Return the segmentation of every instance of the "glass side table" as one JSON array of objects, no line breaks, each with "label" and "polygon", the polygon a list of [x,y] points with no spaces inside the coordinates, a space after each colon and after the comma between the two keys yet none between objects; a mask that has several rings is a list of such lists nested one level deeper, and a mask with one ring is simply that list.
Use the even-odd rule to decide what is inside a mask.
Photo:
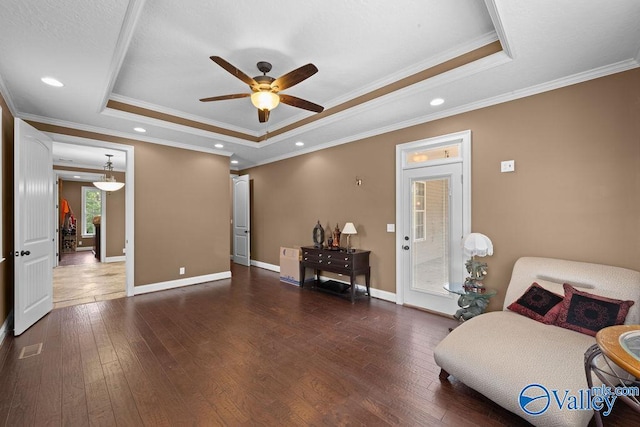
[{"label": "glass side table", "polygon": [[461,322],[463,322],[483,313],[487,307],[491,298],[497,294],[497,290],[485,287],[483,292],[468,291],[460,284],[449,284],[444,286],[445,290],[451,293],[459,295],[458,302],[458,306],[460,307],[453,316],[455,318]]},{"label": "glass side table", "polygon": [[[612,390],[622,387],[640,387],[640,344],[638,340],[640,333],[640,325],[617,325],[604,328],[596,333],[596,344],[592,345],[585,353],[585,370],[589,389],[593,389],[593,374],[605,385]],[[640,397],[632,394],[626,395],[616,393],[618,399],[623,401],[636,411],[640,413]],[[594,408],[596,427],[603,427],[602,414]]]}]

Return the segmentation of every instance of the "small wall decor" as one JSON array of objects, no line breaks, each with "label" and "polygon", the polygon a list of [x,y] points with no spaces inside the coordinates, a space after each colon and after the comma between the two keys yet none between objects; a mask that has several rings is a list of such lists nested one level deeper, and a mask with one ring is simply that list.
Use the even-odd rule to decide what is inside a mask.
[{"label": "small wall decor", "polygon": [[320,223],[319,219],[316,225],[313,230],[313,235],[314,247],[317,248],[321,248],[323,247],[324,239],[324,230]]}]

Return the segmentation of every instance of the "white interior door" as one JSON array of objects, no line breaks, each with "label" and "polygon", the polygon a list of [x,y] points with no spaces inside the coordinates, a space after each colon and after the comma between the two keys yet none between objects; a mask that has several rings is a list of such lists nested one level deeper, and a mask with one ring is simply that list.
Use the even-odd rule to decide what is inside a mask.
[{"label": "white interior door", "polygon": [[246,266],[250,266],[250,198],[249,175],[245,175],[233,178],[233,262]]},{"label": "white interior door", "polygon": [[463,214],[462,163],[452,163],[403,171],[402,199],[403,213],[402,230],[403,242],[402,281],[403,285],[404,303],[429,310],[453,315],[457,308],[457,296],[451,294],[444,289],[445,284],[462,284],[464,266],[461,242],[463,234]]},{"label": "white interior door", "polygon": [[15,212],[15,283],[14,334],[19,335],[53,309],[52,295],[53,291],[52,271],[53,267],[53,252],[54,229],[52,220],[54,203],[53,180],[52,142],[49,137],[19,119],[15,119],[15,144],[14,163],[15,185],[14,190]]}]

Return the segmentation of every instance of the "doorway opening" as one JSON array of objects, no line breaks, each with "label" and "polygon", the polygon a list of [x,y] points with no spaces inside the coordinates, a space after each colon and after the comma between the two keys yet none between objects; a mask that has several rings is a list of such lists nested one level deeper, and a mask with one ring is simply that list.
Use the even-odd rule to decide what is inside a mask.
[{"label": "doorway opening", "polygon": [[[107,236],[120,241],[119,246],[124,246],[124,222],[125,218],[124,203],[124,193],[105,193],[94,186],[93,182],[100,180],[103,174],[73,170],[66,170],[55,169],[56,181],[56,234],[58,242],[53,249],[56,253],[53,276],[53,298],[54,308],[122,297],[126,296],[126,272],[124,256],[106,257],[105,251],[101,251],[102,241],[109,241]],[[117,229],[112,233],[105,227],[112,224]],[[106,211],[110,211],[112,221],[106,222]],[[108,204],[114,205],[107,209]]]},{"label": "doorway opening", "polygon": [[448,285],[462,284],[464,273],[464,263],[461,244],[463,236],[469,233],[471,223],[470,200],[470,131],[466,131],[396,146],[396,219],[397,225],[396,280],[396,303],[408,305],[443,314],[453,314],[457,308],[457,297],[446,290]]},{"label": "doorway opening", "polygon": [[[58,307],[134,295],[134,220],[133,216],[134,198],[134,146],[54,134],[54,158],[56,179],[63,184],[55,187],[58,192],[63,192],[70,187],[75,187],[76,202],[73,210],[76,217],[76,248],[65,254],[61,243],[62,233],[56,233],[54,253],[59,255],[54,258],[54,288],[53,292],[54,306]],[[124,188],[113,192],[100,191],[92,183],[100,180],[104,174],[103,168],[95,166],[89,167],[83,160],[90,156],[104,160],[106,154],[113,154],[115,179],[125,183]],[[78,150],[77,160],[72,163],[59,162],[56,155],[56,144],[72,151]],[[61,212],[57,212],[57,228],[62,231]],[[63,206],[58,193],[55,198],[58,209]],[[59,157],[72,158],[71,154]]]}]

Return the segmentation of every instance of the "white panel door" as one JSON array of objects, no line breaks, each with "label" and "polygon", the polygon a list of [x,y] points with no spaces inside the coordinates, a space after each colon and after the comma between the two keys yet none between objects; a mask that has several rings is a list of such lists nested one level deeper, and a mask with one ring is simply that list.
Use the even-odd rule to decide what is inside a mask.
[{"label": "white panel door", "polygon": [[233,178],[233,262],[246,266],[250,266],[250,198],[249,175],[245,175]]},{"label": "white panel door", "polygon": [[53,291],[52,271],[53,267],[53,249],[54,229],[52,220],[54,203],[53,194],[52,142],[50,138],[19,119],[15,119],[15,144],[14,163],[15,185],[14,189],[15,211],[15,285],[14,332],[16,336],[20,334],[53,309],[52,295]]}]

